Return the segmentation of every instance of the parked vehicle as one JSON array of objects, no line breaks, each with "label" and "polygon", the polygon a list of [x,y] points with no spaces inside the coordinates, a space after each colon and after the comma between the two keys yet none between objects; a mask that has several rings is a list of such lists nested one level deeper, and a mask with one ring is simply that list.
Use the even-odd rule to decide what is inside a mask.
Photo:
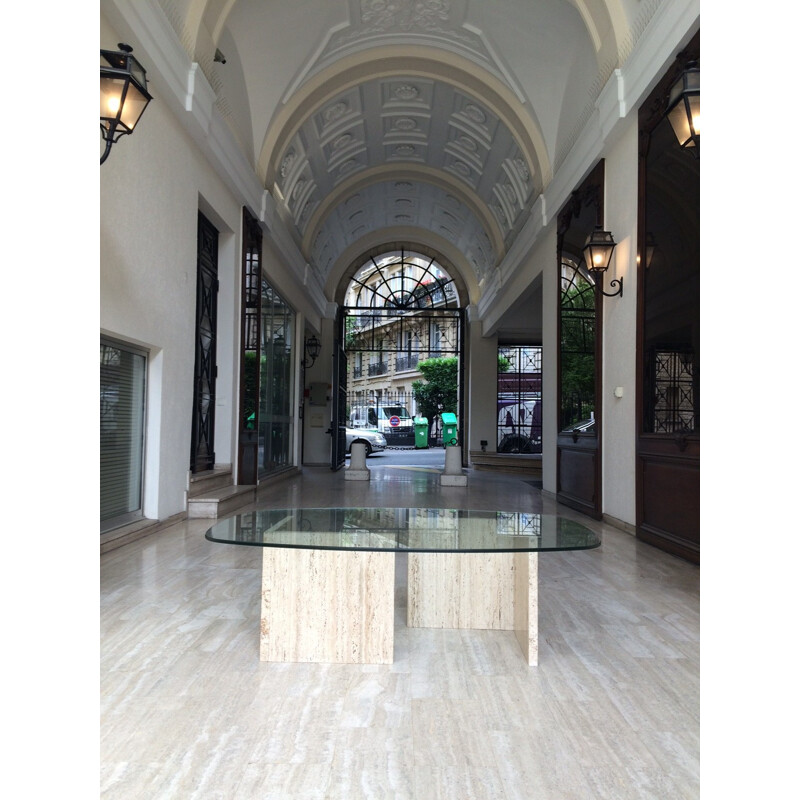
[{"label": "parked vehicle", "polygon": [[380,432],[363,429],[346,428],[346,451],[349,456],[352,444],[358,442],[366,445],[366,455],[369,456],[374,452],[380,452],[385,450],[387,443],[385,438]]},{"label": "parked vehicle", "polygon": [[413,433],[413,421],[406,407],[398,405],[388,405],[376,407],[358,406],[352,409],[350,415],[350,424],[352,429],[373,429],[383,433]]},{"label": "parked vehicle", "polygon": [[498,403],[498,426],[499,440],[497,449],[498,453],[519,453],[528,454],[541,453],[542,439],[541,402],[537,400],[530,400],[521,402],[514,402],[502,401]]},{"label": "parked vehicle", "polygon": [[595,421],[594,417],[589,419],[582,420],[568,426],[563,429],[562,433],[594,433]]}]

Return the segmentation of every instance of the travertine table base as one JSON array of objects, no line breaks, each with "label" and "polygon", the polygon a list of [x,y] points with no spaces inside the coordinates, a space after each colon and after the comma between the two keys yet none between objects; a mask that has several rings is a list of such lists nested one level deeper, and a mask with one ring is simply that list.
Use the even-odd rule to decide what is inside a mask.
[{"label": "travertine table base", "polygon": [[428,508],[335,507],[331,508],[265,508],[221,520],[205,533],[210,541],[263,548],[260,646],[259,654],[262,661],[367,664],[393,663],[395,612],[395,554],[408,555],[408,626],[514,631],[528,665],[538,665],[538,553],[590,549],[601,546],[599,535],[577,522],[553,515],[513,511]]},{"label": "travertine table base", "polygon": [[[260,655],[262,661],[384,664],[393,662],[395,553],[265,548],[263,554]],[[408,557],[408,627],[514,630],[528,665],[538,664],[538,555],[534,553],[410,553]]]},{"label": "travertine table base", "polygon": [[407,626],[412,627],[513,630],[529,666],[538,665],[538,553],[501,553],[410,553],[408,557],[408,601]]},{"label": "travertine table base", "polygon": [[385,664],[393,663],[395,552],[348,551],[263,548],[260,654],[261,661]]}]

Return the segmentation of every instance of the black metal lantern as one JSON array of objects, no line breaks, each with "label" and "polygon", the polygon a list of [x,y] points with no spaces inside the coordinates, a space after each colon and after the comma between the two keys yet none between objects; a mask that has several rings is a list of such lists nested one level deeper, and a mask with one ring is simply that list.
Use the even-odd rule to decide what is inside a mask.
[{"label": "black metal lantern", "polygon": [[109,155],[111,147],[121,136],[132,132],[152,97],[147,90],[146,72],[139,62],[131,55],[133,49],[128,45],[120,42],[118,51],[100,50],[100,56],[107,62],[108,66],[101,62],[100,73],[100,120],[101,134],[106,143],[105,151],[101,157],[100,164],[104,162]]},{"label": "black metal lantern", "polygon": [[610,294],[602,290],[603,275],[609,267],[612,255],[616,246],[611,232],[603,230],[599,224],[590,235],[583,249],[583,253],[587,269],[597,277],[597,285],[605,296],[622,296],[622,278],[611,281],[611,286],[618,285],[618,290]]},{"label": "black metal lantern", "polygon": [[611,257],[616,246],[611,232],[602,230],[602,226],[597,226],[588,238],[583,250],[587,268],[593,272],[604,272],[609,268]]},{"label": "black metal lantern", "polygon": [[305,345],[304,345],[306,357],[302,360],[302,366],[305,368],[310,368],[318,357],[321,351],[321,342],[313,335],[305,340]]},{"label": "black metal lantern", "polygon": [[689,62],[677,81],[672,85],[667,106],[666,114],[681,147],[689,151],[699,159],[700,139],[700,69],[697,62]]}]

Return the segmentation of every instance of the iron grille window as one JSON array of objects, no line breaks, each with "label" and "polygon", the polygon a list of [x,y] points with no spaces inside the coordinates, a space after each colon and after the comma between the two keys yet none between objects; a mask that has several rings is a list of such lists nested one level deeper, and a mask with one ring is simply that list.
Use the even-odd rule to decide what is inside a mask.
[{"label": "iron grille window", "polygon": [[686,433],[696,430],[695,395],[696,375],[692,351],[681,351],[662,349],[656,349],[651,353],[650,360],[652,374],[650,383],[653,391],[650,407],[647,411],[650,422],[649,429],[654,433]]},{"label": "iron grille window", "polygon": [[503,453],[518,453],[529,454],[542,452],[541,347],[532,345],[498,346],[497,427],[497,451]]}]

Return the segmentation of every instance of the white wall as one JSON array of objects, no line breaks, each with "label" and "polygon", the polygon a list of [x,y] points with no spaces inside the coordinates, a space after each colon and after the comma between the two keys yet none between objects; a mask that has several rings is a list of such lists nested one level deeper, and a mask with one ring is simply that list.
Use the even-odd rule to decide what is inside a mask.
[{"label": "white wall", "polygon": [[[115,144],[100,171],[101,208],[100,229],[100,285],[101,333],[146,347],[150,352],[144,510],[145,517],[163,519],[184,510],[190,450],[195,306],[197,213],[201,202],[221,231],[219,270],[221,283],[218,358],[221,366],[217,389],[224,406],[218,409],[217,461],[231,461],[234,448],[232,414],[238,403],[238,387],[234,378],[238,327],[233,324],[239,277],[239,235],[241,208],[215,174],[164,103],[156,97],[147,108],[134,133]],[[101,48],[115,49],[120,37],[101,16]]]},{"label": "white wall", "polygon": [[[310,398],[304,398],[303,405],[304,410],[303,429],[303,464],[321,466],[330,465],[331,455],[331,435],[325,432],[331,427],[332,406],[329,399],[325,405],[310,405]],[[304,388],[308,389],[312,383],[323,383],[327,388],[326,397],[331,398],[332,362],[335,321],[331,319],[322,319],[321,324],[321,333],[319,337],[321,344],[320,354],[312,367],[305,372]]]},{"label": "white wall", "polygon": [[554,494],[556,490],[557,463],[556,437],[559,415],[559,402],[557,382],[558,336],[558,305],[560,300],[559,271],[557,265],[557,246],[556,221],[554,220],[543,233],[541,242],[537,249],[538,262],[541,263],[542,279],[542,486],[543,490]]},{"label": "white wall", "polygon": [[493,335],[485,337],[481,335],[481,326],[473,305],[470,310],[467,326],[467,361],[466,379],[468,394],[465,404],[465,412],[468,418],[467,439],[467,449],[479,451],[481,439],[488,441],[486,452],[496,452],[497,434],[497,336]]},{"label": "white wall", "polygon": [[[630,525],[635,525],[636,371],[636,333],[637,299],[636,239],[638,194],[638,122],[636,113],[631,113],[620,136],[606,155],[605,170],[605,226],[612,232],[617,243],[612,267],[605,276],[605,291],[615,291],[609,285],[611,280],[623,278],[623,297],[604,298],[603,375],[602,387],[603,415],[603,494],[602,505],[603,513]],[[622,390],[622,397],[616,398],[613,391],[619,386]]]}]

